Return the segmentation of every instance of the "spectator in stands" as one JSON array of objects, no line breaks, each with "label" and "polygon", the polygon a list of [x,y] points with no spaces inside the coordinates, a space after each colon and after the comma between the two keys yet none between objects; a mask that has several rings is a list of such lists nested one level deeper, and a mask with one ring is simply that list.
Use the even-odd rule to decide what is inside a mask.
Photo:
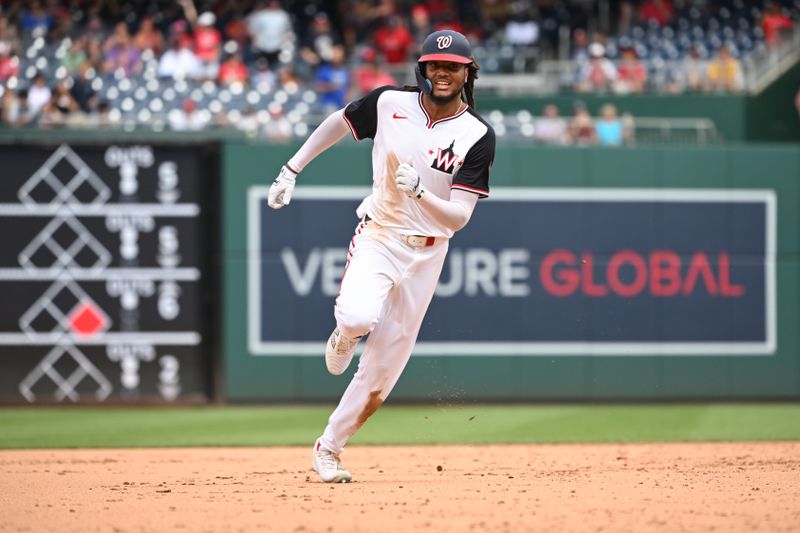
[{"label": "spectator in stands", "polygon": [[556,145],[563,145],[567,143],[568,139],[568,126],[566,120],[560,116],[558,108],[553,104],[546,104],[543,109],[543,116],[534,121],[534,137],[537,142]]},{"label": "spectator in stands", "polygon": [[30,0],[28,9],[23,10],[20,17],[19,24],[23,32],[28,35],[33,34],[42,36],[46,35],[53,24],[53,17],[46,12],[39,0]]},{"label": "spectator in stands", "polygon": [[618,77],[617,69],[611,61],[605,57],[605,48],[602,44],[595,42],[589,46],[590,61],[587,64],[580,66],[577,75],[576,87],[577,92],[607,91],[611,89]]},{"label": "spectator in stands", "polygon": [[233,83],[237,83],[247,84],[249,77],[249,72],[247,67],[242,60],[241,54],[237,51],[230,55],[227,60],[222,63],[219,72],[219,83],[223,85],[229,85]]},{"label": "spectator in stands", "polygon": [[19,38],[17,34],[17,29],[15,25],[9,23],[7,18],[0,12],[0,45],[4,44],[13,53],[19,53],[20,48],[19,45]]},{"label": "spectator in stands", "polygon": [[0,123],[5,127],[17,127],[25,125],[30,120],[26,105],[27,93],[21,92],[18,94],[12,89],[6,88],[2,97],[2,106],[0,118]]},{"label": "spectator in stands", "polygon": [[293,132],[293,128],[291,123],[284,114],[281,105],[273,102],[268,108],[270,113],[269,120],[264,127],[264,134],[266,138],[274,142],[287,142],[292,138]]},{"label": "spectator in stands", "polygon": [[158,76],[163,78],[182,79],[197,79],[201,74],[201,66],[200,62],[192,51],[178,35],[172,35],[170,43],[170,47],[161,57],[159,61],[158,72]]},{"label": "spectator in stands", "polygon": [[195,131],[200,130],[208,125],[209,119],[206,113],[203,113],[197,109],[197,104],[192,98],[186,98],[183,102],[181,109],[174,109],[168,115],[168,121],[171,128],[176,131]]},{"label": "spectator in stands", "polygon": [[509,2],[505,0],[481,0],[478,4],[478,16],[481,25],[484,30],[486,36],[491,36],[502,30],[511,15],[510,11]]},{"label": "spectator in stands", "polygon": [[169,28],[167,41],[170,43],[175,39],[179,40],[181,46],[192,49],[194,42],[193,36],[189,31],[189,27],[187,21],[183,19],[178,19],[171,24]]},{"label": "spectator in stands", "polygon": [[321,65],[332,61],[334,55],[339,53],[344,54],[343,43],[337,32],[333,29],[331,22],[327,14],[323,12],[319,12],[314,17],[307,36],[300,49],[300,55],[306,65],[310,67],[311,72]]},{"label": "spectator in stands", "polygon": [[236,129],[243,132],[250,137],[254,137],[258,134],[259,126],[259,122],[256,108],[252,105],[248,105],[245,109],[240,119],[233,124]]},{"label": "spectator in stands", "polygon": [[581,146],[597,145],[597,134],[593,120],[583,102],[577,101],[573,106],[573,116],[569,125],[569,142],[574,145]]},{"label": "spectator in stands", "polygon": [[669,70],[667,74],[667,83],[666,88],[667,92],[674,94],[685,92],[699,92],[704,90],[706,83],[707,64],[701,57],[700,53],[697,47],[693,46],[688,53],[677,65],[673,65]]},{"label": "spectator in stands", "polygon": [[144,17],[142,20],[138,30],[134,37],[134,44],[140,52],[150,49],[157,57],[161,54],[164,48],[164,38],[160,30],[155,27],[152,17]]},{"label": "spectator in stands", "polygon": [[433,27],[434,31],[449,29],[463,34],[467,33],[465,27],[460,19],[459,14],[453,2],[446,1],[428,0],[427,5],[431,14],[431,18],[433,22]]},{"label": "spectator in stands", "polygon": [[61,60],[61,64],[66,68],[69,74],[76,73],[81,64],[82,64],[88,61],[88,56],[86,50],[86,38],[82,35],[75,38]]},{"label": "spectator in stands", "polygon": [[670,0],[644,0],[639,7],[638,12],[639,19],[646,22],[652,20],[657,22],[660,26],[664,26],[670,23],[675,14],[675,9]]},{"label": "spectator in stands", "polygon": [[61,126],[67,121],[67,117],[71,114],[80,112],[80,107],[72,95],[66,81],[62,80],[57,84],[50,100],[43,108],[40,116],[39,125],[45,127]]},{"label": "spectator in stands", "polygon": [[740,63],[732,54],[727,46],[724,46],[719,49],[717,58],[709,62],[706,79],[706,92],[737,92],[742,90],[743,86],[743,78]]},{"label": "spectator in stands", "polygon": [[517,13],[506,23],[504,33],[505,41],[512,46],[522,48],[529,48],[533,46],[538,42],[540,29],[538,24],[534,19],[530,8],[521,10]]},{"label": "spectator in stands", "polygon": [[387,71],[379,60],[374,49],[370,48],[365,48],[361,55],[363,63],[356,70],[355,75],[358,94],[363,96],[375,89],[384,86],[390,85],[394,86],[398,85],[397,80]]},{"label": "spectator in stands", "polygon": [[236,44],[236,48],[240,53],[244,62],[250,64],[250,37],[248,29],[246,16],[244,8],[239,5],[234,5],[228,4],[227,17],[223,19],[223,33],[225,41],[231,41]]},{"label": "spectator in stands", "polygon": [[600,117],[595,124],[596,137],[599,145],[604,146],[622,146],[627,137],[625,125],[618,115],[616,107],[612,104],[606,104],[601,107]]},{"label": "spectator in stands", "polygon": [[126,76],[130,77],[131,75],[140,73],[143,67],[139,52],[133,44],[132,39],[128,31],[126,23],[121,22],[116,25],[114,33],[107,40],[105,46],[105,53],[103,65],[103,70],[110,73],[121,69]]},{"label": "spectator in stands", "polygon": [[394,0],[347,0],[342,14],[344,18],[344,39],[347,49],[354,49],[361,43],[365,43],[379,26],[382,20],[395,12],[396,8]]},{"label": "spectator in stands", "polygon": [[314,81],[315,88],[320,96],[319,102],[322,107],[321,112],[326,115],[338,109],[343,108],[346,102],[346,94],[349,87],[350,77],[349,71],[344,64],[344,50],[341,46],[333,50],[331,61],[320,66],[317,70]]},{"label": "spectator in stands", "polygon": [[288,13],[282,9],[278,0],[260,0],[255,10],[248,16],[247,23],[252,41],[253,52],[256,58],[262,57],[267,60],[271,68],[277,65],[281,50],[288,44],[294,40],[295,36]]},{"label": "spectator in stands", "polygon": [[581,28],[574,29],[572,40],[572,48],[570,52],[570,59],[578,64],[579,68],[583,65],[589,63],[590,59],[588,47],[588,38],[585,30]]},{"label": "spectator in stands", "polygon": [[408,55],[413,45],[412,35],[406,26],[404,19],[398,15],[392,15],[386,19],[386,21],[375,33],[373,39],[375,48],[381,53],[386,62],[390,65],[404,64],[408,59]]},{"label": "spectator in stands", "polygon": [[781,12],[780,5],[776,2],[769,2],[763,13],[761,23],[761,27],[764,33],[764,37],[765,41],[768,46],[773,46],[780,42],[781,35],[785,33],[790,33],[793,29],[795,23]]},{"label": "spectator in stands", "polygon": [[412,36],[412,41],[419,43],[423,42],[426,36],[433,32],[433,28],[431,22],[428,10],[424,5],[416,5],[411,9],[410,28]]},{"label": "spectator in stands", "polygon": [[12,77],[17,77],[19,74],[19,58],[13,54],[7,43],[4,42],[0,42],[0,81],[5,81]]},{"label": "spectator in stands", "polygon": [[41,73],[37,73],[34,77],[31,85],[28,90],[27,97],[27,109],[31,116],[37,117],[45,106],[49,103],[52,97],[51,89],[47,86],[45,76]]},{"label": "spectator in stands", "polygon": [[269,64],[266,59],[262,58],[255,61],[254,68],[250,78],[251,85],[258,88],[263,91],[271,91],[273,87],[275,87],[278,77],[276,73],[269,68]]},{"label": "spectator in stands", "polygon": [[108,35],[108,32],[103,23],[103,20],[98,16],[90,16],[86,25],[83,31],[83,35],[86,39],[87,43],[87,50],[90,43],[93,41],[99,44],[104,43]]},{"label": "spectator in stands", "polygon": [[110,108],[107,102],[102,101],[87,115],[86,120],[85,127],[92,128],[106,128],[112,126],[113,124],[110,113]]},{"label": "spectator in stands", "polygon": [[647,69],[639,59],[633,46],[629,46],[622,49],[620,62],[618,66],[618,74],[617,81],[614,87],[615,91],[620,94],[627,94],[631,93],[638,94],[644,92],[647,81]]},{"label": "spectator in stands", "polygon": [[102,70],[104,55],[102,48],[102,44],[100,41],[93,39],[87,37],[86,46],[86,51],[90,64],[98,71]]},{"label": "spectator in stands", "polygon": [[96,93],[91,86],[92,78],[90,74],[91,65],[87,62],[83,62],[78,68],[78,70],[73,77],[70,92],[82,111],[88,113],[94,110],[98,102]]},{"label": "spectator in stands", "polygon": [[277,77],[279,86],[290,91],[297,91],[302,87],[303,81],[294,69],[292,65],[284,65],[278,70]]},{"label": "spectator in stands", "polygon": [[620,35],[627,33],[631,27],[634,21],[634,6],[632,0],[624,0],[619,3],[616,29],[616,33]]},{"label": "spectator in stands", "polygon": [[194,29],[194,51],[200,62],[201,66],[201,77],[204,79],[215,79],[219,73],[221,53],[222,37],[220,32],[215,27],[216,19],[215,15],[210,11],[206,11],[197,17]]}]

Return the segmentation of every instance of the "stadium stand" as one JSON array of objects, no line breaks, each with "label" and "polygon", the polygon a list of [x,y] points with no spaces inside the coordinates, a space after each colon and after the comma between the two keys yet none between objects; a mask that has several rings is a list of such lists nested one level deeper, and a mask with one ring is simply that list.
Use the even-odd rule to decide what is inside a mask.
[{"label": "stadium stand", "polygon": [[[431,0],[417,4],[398,0],[290,2],[267,0],[161,2],[157,0],[31,1],[4,1],[0,15],[0,77],[2,96],[2,122],[5,127],[78,128],[101,127],[193,130],[224,127],[279,140],[306,135],[326,110],[314,76],[342,53],[351,72],[347,98],[360,96],[359,70],[369,63],[380,63],[383,77],[411,84],[415,42],[428,31],[448,27],[467,33],[473,43],[482,78],[475,90],[486,93],[607,93],[612,94],[710,92],[744,92],[757,83],[764,66],[797,48],[799,2],[722,1],[548,2],[539,4],[509,0],[482,2]],[[534,116],[487,112],[499,135],[535,139]],[[700,122],[665,125],[632,118],[635,130],[671,131],[692,131],[708,140],[716,135]],[[611,4],[616,20],[602,29],[603,7]]]}]

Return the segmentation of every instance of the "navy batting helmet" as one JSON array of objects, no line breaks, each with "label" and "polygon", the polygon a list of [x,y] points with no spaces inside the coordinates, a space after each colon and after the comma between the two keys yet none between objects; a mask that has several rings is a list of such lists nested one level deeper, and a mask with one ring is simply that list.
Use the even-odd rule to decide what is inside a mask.
[{"label": "navy batting helmet", "polygon": [[442,30],[431,33],[424,41],[421,48],[421,56],[418,61],[420,62],[433,61],[447,61],[465,64],[470,64],[473,60],[471,47],[466,37],[460,33],[452,30]]},{"label": "navy batting helmet", "polygon": [[452,30],[441,30],[431,33],[424,41],[421,48],[421,54],[415,72],[418,85],[425,94],[431,94],[432,88],[431,82],[425,78],[423,64],[428,61],[446,61],[464,64],[469,64],[473,62],[471,47],[466,37],[460,33]]}]

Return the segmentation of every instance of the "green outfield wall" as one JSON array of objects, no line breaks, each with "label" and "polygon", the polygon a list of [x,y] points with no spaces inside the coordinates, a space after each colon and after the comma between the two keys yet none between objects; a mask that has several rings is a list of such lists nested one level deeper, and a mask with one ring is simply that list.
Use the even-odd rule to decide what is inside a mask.
[{"label": "green outfield wall", "polygon": [[[529,246],[528,262],[510,270],[506,293],[486,279],[459,294],[435,298],[421,336],[421,353],[415,353],[392,395],[392,400],[455,403],[483,400],[679,400],[800,398],[800,215],[800,147],[784,145],[730,145],[707,148],[570,149],[499,144],[492,174],[492,199],[481,201],[469,226],[451,241],[451,256],[492,258],[493,246],[505,246],[496,256],[517,260],[504,252]],[[370,145],[347,141],[321,156],[301,174],[296,202],[281,212],[264,209],[263,195],[282,164],[296,149],[295,145],[277,146],[232,141],[225,144],[222,156],[223,270],[223,397],[230,401],[335,401],[347,385],[355,364],[341,378],[327,375],[323,359],[324,343],[332,326],[334,295],[313,277],[312,250],[346,247],[356,220],[350,206],[337,207],[344,186],[361,193],[371,184]],[[544,268],[546,247],[594,251],[588,266]],[[308,288],[302,297],[286,296],[283,266],[291,263]],[[652,258],[664,248],[676,249],[675,291],[671,291],[666,268]],[[459,326],[458,311],[470,312],[484,308],[483,328]],[[577,316],[575,334],[563,322]],[[442,276],[453,286],[455,267]],[[491,330],[503,330],[493,349]],[[318,220],[329,212],[337,214],[327,223]],[[575,276],[582,276],[579,285],[567,286]],[[293,261],[274,251],[281,247]],[[576,212],[574,228],[567,215]]]}]

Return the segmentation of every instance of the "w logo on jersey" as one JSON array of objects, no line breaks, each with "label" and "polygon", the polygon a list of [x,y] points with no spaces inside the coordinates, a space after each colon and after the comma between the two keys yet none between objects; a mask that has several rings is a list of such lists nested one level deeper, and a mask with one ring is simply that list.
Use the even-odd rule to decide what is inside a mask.
[{"label": "w logo on jersey", "polygon": [[439,148],[436,156],[431,166],[431,168],[447,173],[452,174],[459,157],[454,151],[453,148],[455,140],[454,139],[450,146],[446,149]]}]

